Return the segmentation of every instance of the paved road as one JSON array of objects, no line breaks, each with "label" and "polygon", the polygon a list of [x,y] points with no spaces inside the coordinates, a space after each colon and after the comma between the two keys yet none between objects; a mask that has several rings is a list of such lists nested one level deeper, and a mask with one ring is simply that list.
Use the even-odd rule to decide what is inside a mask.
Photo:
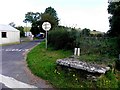
[{"label": "paved road", "polygon": [[[2,52],[2,61],[0,62],[0,66],[2,66],[1,69],[2,67],[2,72],[0,73],[2,73],[1,77],[4,78],[4,83],[2,82],[3,88],[4,86],[5,85],[5,87],[8,86],[6,87],[11,88],[11,85],[14,89],[15,86],[17,86],[17,84],[13,87],[14,86],[9,84],[21,83],[19,84],[21,85],[25,84],[27,88],[27,86],[31,85],[36,87],[39,88],[52,88],[52,86],[50,85],[45,81],[33,75],[27,67],[27,65],[25,61],[25,53],[27,52],[33,47],[39,43],[40,43],[40,40],[36,40],[36,41],[29,42],[25,42],[18,45],[14,45],[4,46],[1,48],[0,46],[0,52]],[[20,88],[22,87],[23,89],[25,86],[24,87],[20,86]],[[5,80],[9,80],[7,81],[6,82]],[[3,83],[5,84],[3,86]],[[0,84],[1,86],[1,81]]]}]

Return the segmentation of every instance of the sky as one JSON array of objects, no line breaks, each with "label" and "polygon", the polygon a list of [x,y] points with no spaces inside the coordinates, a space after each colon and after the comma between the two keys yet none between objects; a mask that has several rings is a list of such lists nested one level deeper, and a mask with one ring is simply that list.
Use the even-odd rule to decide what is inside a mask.
[{"label": "sky", "polygon": [[108,5],[108,0],[0,0],[0,24],[8,24],[12,22],[13,22],[17,25],[15,26],[21,26],[19,25],[25,26],[25,23],[22,21],[25,19],[25,15],[26,13],[31,11],[32,12],[40,12],[38,13],[44,12],[46,8],[50,6],[54,8],[56,10],[58,17],[60,20],[60,25],[63,25],[69,27],[74,27],[83,29],[84,28],[88,28],[91,30],[95,30],[99,31],[106,32],[109,30],[109,22],[108,18],[109,16],[107,11]]}]

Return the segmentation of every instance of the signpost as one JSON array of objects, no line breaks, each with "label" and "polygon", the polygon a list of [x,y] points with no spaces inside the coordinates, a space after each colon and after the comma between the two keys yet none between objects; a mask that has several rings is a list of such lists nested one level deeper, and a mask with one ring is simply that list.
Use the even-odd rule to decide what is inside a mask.
[{"label": "signpost", "polygon": [[48,22],[44,22],[42,25],[43,30],[45,30],[46,32],[46,48],[47,50],[47,30],[48,32],[51,28],[51,24]]}]

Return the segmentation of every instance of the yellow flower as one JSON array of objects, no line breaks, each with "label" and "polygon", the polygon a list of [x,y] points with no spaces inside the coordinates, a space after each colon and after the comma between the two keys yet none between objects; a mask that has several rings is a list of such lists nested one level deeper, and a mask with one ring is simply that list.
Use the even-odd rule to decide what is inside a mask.
[{"label": "yellow flower", "polygon": [[75,74],[73,74],[73,77],[75,77]]},{"label": "yellow flower", "polygon": [[75,80],[77,81],[79,79],[76,78]]}]

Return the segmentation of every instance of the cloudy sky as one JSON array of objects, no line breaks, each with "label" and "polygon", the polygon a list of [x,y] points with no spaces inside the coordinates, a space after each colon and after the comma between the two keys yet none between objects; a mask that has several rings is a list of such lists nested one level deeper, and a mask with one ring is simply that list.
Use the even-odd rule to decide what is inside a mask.
[{"label": "cloudy sky", "polygon": [[102,31],[104,32],[108,31],[109,27],[108,14],[107,10],[108,4],[108,0],[0,0],[0,24],[10,24],[8,23],[13,22],[17,25],[16,26],[22,25],[25,26],[25,23],[23,23],[24,18],[26,13],[30,11],[33,12],[44,12],[45,9],[50,6],[54,8],[57,12],[58,16],[60,20],[60,24],[66,26],[71,27],[84,28],[88,28],[92,30]]}]

